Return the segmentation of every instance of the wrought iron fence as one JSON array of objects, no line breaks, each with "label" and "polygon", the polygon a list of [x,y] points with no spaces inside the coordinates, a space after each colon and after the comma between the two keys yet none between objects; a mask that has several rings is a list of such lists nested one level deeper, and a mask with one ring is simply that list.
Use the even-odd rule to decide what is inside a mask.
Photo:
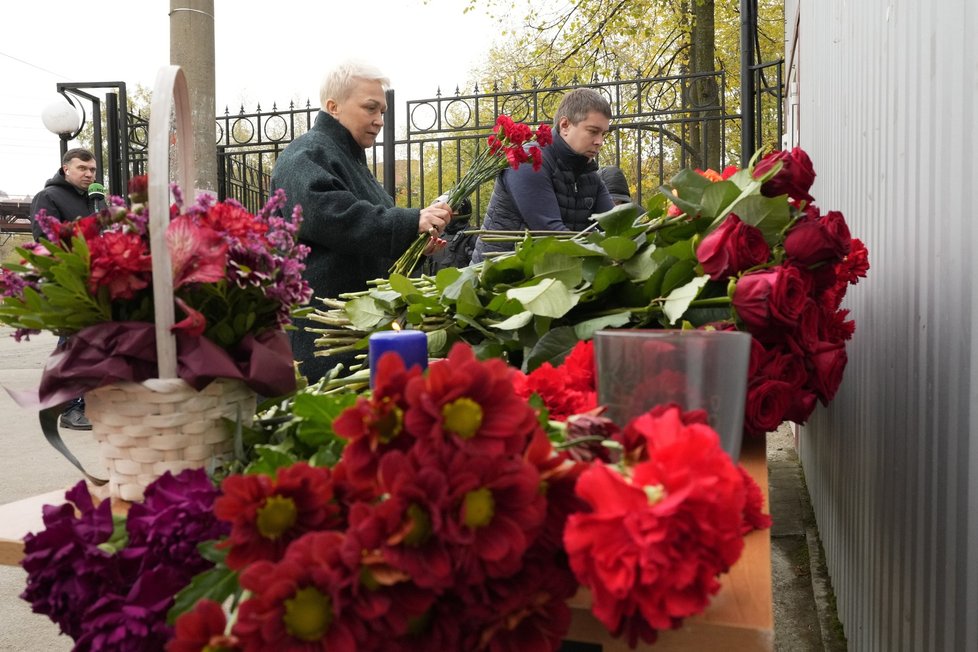
[{"label": "wrought iron fence", "polygon": [[[531,123],[550,122],[563,94],[570,89],[586,85],[604,95],[612,106],[612,129],[599,156],[599,164],[621,166],[631,184],[634,199],[640,203],[683,167],[723,167],[731,162],[740,163],[741,112],[731,112],[726,101],[727,78],[724,71],[691,75],[609,80],[562,86],[478,90],[404,102],[404,113],[397,115],[394,91],[387,91],[388,111],[383,135],[367,154],[369,167],[400,206],[417,206],[432,202],[459,177],[482,146],[498,115],[506,112],[515,120]],[[253,112],[224,113],[216,119],[219,198],[236,198],[251,210],[258,210],[270,193],[271,172],[278,154],[294,139],[311,128],[320,109],[307,101],[305,106],[263,111],[260,106]],[[775,147],[783,129],[781,105],[781,61],[755,66],[754,129],[758,147]],[[130,114],[128,162],[133,175],[144,172],[146,120]],[[477,221],[486,208],[491,182],[472,198]],[[397,129],[398,117],[405,118],[404,128]]]}]

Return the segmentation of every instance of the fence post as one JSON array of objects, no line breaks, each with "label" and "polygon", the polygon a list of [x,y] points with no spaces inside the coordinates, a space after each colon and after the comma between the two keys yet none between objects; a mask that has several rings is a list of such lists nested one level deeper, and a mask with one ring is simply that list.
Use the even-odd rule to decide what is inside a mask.
[{"label": "fence post", "polygon": [[741,96],[742,144],[742,155],[741,166],[746,167],[751,159],[755,150],[754,75],[752,67],[753,51],[753,0],[740,0],[741,27],[740,34]]},{"label": "fence post", "polygon": [[395,89],[389,89],[384,93],[388,109],[384,116],[383,141],[383,185],[387,193],[394,199],[396,193],[395,174],[396,152],[395,141]]}]

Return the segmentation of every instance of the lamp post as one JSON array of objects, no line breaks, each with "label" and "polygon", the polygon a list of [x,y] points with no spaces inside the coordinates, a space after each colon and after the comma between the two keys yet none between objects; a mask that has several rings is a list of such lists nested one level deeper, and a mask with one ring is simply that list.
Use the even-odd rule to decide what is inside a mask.
[{"label": "lamp post", "polygon": [[47,129],[61,138],[61,157],[67,152],[67,143],[76,137],[80,131],[83,123],[83,119],[76,108],[67,97],[61,96],[65,99],[59,99],[45,106],[41,113],[42,122]]}]

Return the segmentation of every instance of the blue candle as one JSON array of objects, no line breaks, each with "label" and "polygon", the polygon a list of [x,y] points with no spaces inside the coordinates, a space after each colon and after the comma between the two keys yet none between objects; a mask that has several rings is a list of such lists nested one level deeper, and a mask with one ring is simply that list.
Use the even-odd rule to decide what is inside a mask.
[{"label": "blue candle", "polygon": [[377,332],[371,335],[369,339],[369,351],[370,387],[374,388],[374,381],[378,363],[381,356],[388,351],[396,352],[402,359],[406,368],[410,369],[413,365],[420,365],[422,370],[427,368],[428,359],[426,334],[422,331],[416,330],[393,330]]}]

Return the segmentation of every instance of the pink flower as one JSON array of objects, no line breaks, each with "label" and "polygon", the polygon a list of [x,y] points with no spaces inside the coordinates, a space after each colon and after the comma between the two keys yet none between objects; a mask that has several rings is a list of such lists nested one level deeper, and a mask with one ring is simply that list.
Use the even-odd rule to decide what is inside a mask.
[{"label": "pink flower", "polygon": [[219,234],[210,228],[198,225],[188,215],[181,215],[171,221],[167,230],[166,239],[171,258],[175,289],[189,283],[207,283],[219,281],[225,277],[227,262],[227,245]]}]

